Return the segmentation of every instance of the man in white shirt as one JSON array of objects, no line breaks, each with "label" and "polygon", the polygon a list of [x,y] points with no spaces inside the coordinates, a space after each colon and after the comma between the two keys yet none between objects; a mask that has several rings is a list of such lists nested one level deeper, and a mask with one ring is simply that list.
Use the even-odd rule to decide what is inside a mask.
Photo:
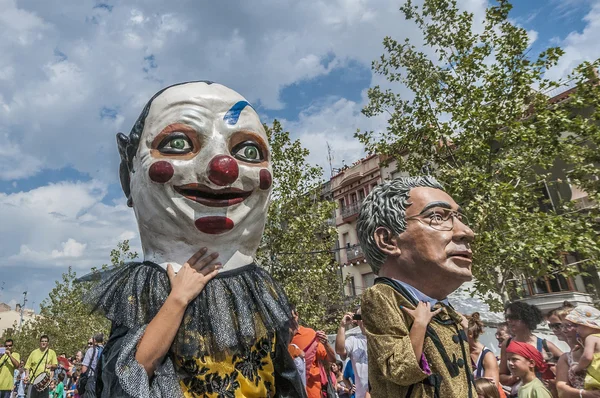
[{"label": "man in white shirt", "polygon": [[[349,313],[345,314],[341,321],[336,337],[336,342],[335,344],[336,352],[344,361],[348,356],[351,360],[355,378],[355,385],[356,389],[355,398],[363,398],[368,397],[368,366],[367,343],[363,323],[361,317],[361,310],[359,307],[355,313]],[[350,336],[346,338],[345,333],[347,328],[354,325],[358,326],[362,330],[360,334]]]}]

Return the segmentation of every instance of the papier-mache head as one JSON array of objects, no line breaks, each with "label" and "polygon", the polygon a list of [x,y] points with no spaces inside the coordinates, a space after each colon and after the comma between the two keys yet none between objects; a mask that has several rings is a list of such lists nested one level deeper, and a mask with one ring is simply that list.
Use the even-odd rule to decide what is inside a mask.
[{"label": "papier-mache head", "polygon": [[168,262],[177,268],[202,247],[218,252],[225,271],[250,263],[258,247],[264,228],[272,183],[271,155],[267,136],[258,115],[249,103],[238,93],[220,84],[200,81],[177,84],[166,88],[154,95],[146,105],[128,136],[118,133],[117,138],[121,161],[120,170],[121,184],[129,205],[134,208],[139,227],[145,260],[158,263],[165,267]]}]

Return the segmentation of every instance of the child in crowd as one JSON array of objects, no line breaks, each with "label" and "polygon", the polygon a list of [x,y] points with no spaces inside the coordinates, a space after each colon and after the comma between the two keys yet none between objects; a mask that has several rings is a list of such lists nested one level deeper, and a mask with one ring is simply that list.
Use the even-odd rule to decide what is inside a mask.
[{"label": "child in crowd", "polygon": [[484,378],[479,378],[474,381],[477,394],[477,398],[500,398],[500,396],[496,383],[491,380]]},{"label": "child in crowd", "polygon": [[518,377],[523,383],[518,392],[518,398],[552,398],[551,394],[536,376],[536,371],[542,373],[546,370],[547,366],[540,352],[533,346],[527,343],[518,342],[513,339],[506,349],[507,357],[508,367],[512,375]]},{"label": "child in crowd", "polygon": [[59,373],[57,378],[58,384],[51,390],[51,394],[50,397],[53,398],[63,398],[65,394],[64,393],[64,384],[63,382],[65,378],[65,374],[63,373]]},{"label": "child in crowd", "polygon": [[571,371],[575,374],[581,372],[586,371],[584,386],[584,390],[600,390],[600,311],[593,307],[585,305],[581,305],[573,309],[565,319],[577,325],[577,332],[579,336],[583,341],[584,349],[583,353],[578,363],[572,365]]}]

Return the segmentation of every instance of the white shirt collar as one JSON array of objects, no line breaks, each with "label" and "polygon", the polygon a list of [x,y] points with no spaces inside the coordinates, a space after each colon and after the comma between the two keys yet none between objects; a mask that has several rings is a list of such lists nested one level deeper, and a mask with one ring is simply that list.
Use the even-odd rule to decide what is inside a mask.
[{"label": "white shirt collar", "polygon": [[438,300],[430,297],[420,291],[412,286],[402,281],[396,279],[392,279],[402,285],[409,293],[415,300],[430,303],[431,307],[440,302],[448,307],[449,305],[448,297],[442,300]]}]

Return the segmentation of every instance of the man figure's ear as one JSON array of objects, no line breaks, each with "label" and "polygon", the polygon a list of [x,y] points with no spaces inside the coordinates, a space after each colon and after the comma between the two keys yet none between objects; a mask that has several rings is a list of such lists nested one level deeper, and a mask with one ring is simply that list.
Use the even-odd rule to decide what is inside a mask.
[{"label": "man figure's ear", "polygon": [[374,233],[374,239],[376,244],[380,250],[384,253],[389,256],[399,256],[401,253],[400,247],[398,246],[399,242],[398,237],[393,234],[388,228],[382,227],[378,227]]}]

